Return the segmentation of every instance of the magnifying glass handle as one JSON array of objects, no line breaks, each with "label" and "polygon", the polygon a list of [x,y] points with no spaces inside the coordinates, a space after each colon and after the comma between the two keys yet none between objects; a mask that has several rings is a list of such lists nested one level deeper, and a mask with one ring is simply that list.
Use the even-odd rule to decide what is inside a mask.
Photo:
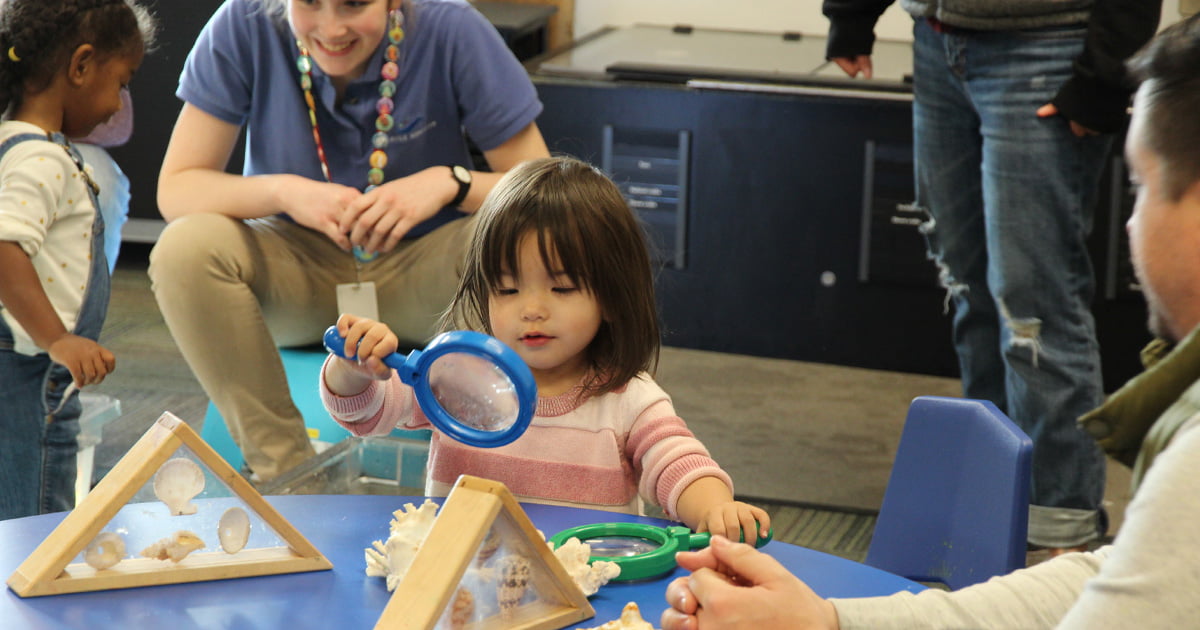
[{"label": "magnifying glass handle", "polygon": [[[322,337],[325,349],[336,356],[347,359],[355,359],[355,354],[345,354],[346,339],[338,331],[336,326],[329,326]],[[383,363],[389,367],[400,372],[401,376],[405,376],[405,366],[410,356],[394,352],[383,359]]]}]

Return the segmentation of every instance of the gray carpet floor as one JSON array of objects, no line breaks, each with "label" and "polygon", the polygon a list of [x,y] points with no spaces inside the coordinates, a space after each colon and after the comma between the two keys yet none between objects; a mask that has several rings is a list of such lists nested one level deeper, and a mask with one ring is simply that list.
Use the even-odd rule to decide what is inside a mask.
[{"label": "gray carpet floor", "polygon": [[[864,556],[876,513],[880,505],[907,408],[913,397],[924,395],[959,396],[959,383],[954,379],[664,347],[657,376],[661,385],[671,394],[679,413],[733,478],[738,496],[762,504],[776,518],[778,538],[859,560]],[[95,453],[95,480],[104,474],[164,411],[170,411],[200,431],[208,401],[178,351],[155,304],[146,274],[148,247],[132,243],[126,247],[114,276],[109,318],[100,340],[117,355],[118,369],[92,391],[118,399],[122,415],[105,426]],[[1114,515],[1113,531],[1119,526],[1129,476],[1122,466],[1111,464],[1109,509]]]},{"label": "gray carpet floor", "polygon": [[[738,494],[774,500],[872,510],[879,507],[909,401],[917,395],[959,395],[958,383],[953,379],[664,347],[657,376],[661,385],[671,394],[679,413],[733,477]],[[97,470],[106,470],[163,411],[170,411],[199,429],[208,401],[177,349],[150,293],[144,247],[126,247],[114,277],[110,314],[101,340],[117,354],[118,369],[93,391],[120,399],[123,416],[106,428],[96,458]]]}]

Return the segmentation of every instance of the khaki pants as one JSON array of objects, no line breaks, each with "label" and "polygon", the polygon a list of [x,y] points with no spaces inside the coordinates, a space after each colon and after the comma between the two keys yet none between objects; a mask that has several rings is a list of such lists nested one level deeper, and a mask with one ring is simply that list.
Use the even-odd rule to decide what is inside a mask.
[{"label": "khaki pants", "polygon": [[1200,11],[1200,0],[1179,0],[1179,9],[1181,16],[1185,18],[1194,14]]},{"label": "khaki pants", "polygon": [[453,221],[418,239],[402,242],[396,249],[358,268],[353,258],[322,235],[278,217],[244,221],[216,214],[194,214],[169,223],[151,253],[149,271],[159,308],[183,356],[224,419],[248,466],[261,480],[269,480],[314,455],[301,414],[293,403],[277,348],[319,343],[324,330],[338,318],[336,285],[358,280],[375,282],[381,320],[387,322],[403,343],[421,347],[435,332],[436,321],[454,295],[475,220],[468,218]]}]

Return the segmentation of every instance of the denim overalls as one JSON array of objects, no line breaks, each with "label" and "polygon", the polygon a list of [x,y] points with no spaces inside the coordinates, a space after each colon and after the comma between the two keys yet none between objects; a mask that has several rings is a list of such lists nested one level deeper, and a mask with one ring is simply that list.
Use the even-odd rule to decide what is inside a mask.
[{"label": "denim overalls", "polygon": [[[47,353],[31,356],[15,353],[13,331],[0,318],[0,431],[0,474],[4,480],[0,485],[0,519],[71,509],[74,505],[77,445],[81,407],[78,396],[74,394],[59,408],[64,392],[73,379],[65,367],[53,362]],[[94,340],[98,339],[108,307],[111,280],[104,249],[104,227],[95,191],[89,187],[91,201],[96,209],[91,236],[91,264],[86,288],[73,334]],[[19,133],[0,144],[0,158],[16,143],[32,140],[50,141],[63,146],[83,173],[83,161],[75,149],[60,132],[44,135]]]}]

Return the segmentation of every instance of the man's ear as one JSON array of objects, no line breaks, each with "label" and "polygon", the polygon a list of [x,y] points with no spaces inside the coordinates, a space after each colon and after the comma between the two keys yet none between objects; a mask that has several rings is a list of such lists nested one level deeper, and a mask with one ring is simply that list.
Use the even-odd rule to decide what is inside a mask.
[{"label": "man's ear", "polygon": [[72,55],[68,66],[67,77],[68,83],[73,87],[80,87],[84,82],[88,74],[94,67],[97,55],[95,47],[91,44],[82,44],[76,48]]}]

